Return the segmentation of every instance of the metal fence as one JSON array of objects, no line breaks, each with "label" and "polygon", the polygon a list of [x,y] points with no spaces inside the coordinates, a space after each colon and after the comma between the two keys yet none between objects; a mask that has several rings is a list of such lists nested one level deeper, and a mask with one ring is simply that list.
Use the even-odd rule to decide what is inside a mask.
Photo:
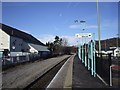
[{"label": "metal fence", "polygon": [[[51,54],[49,53],[51,52],[44,52],[44,51],[38,54],[36,53],[22,53],[22,55],[18,56],[13,55],[15,56],[4,56],[0,58],[2,62],[2,69],[5,69],[15,65],[20,64],[25,62],[34,61],[38,60],[45,59],[49,58]],[[15,53],[14,52],[14,54],[15,54]]]},{"label": "metal fence", "polygon": [[36,60],[40,58],[40,56],[38,55],[28,54],[30,55],[18,56],[13,56],[7,57],[9,56],[5,57],[2,57],[2,66],[13,65],[20,63],[23,63],[24,62]]},{"label": "metal fence", "polygon": [[97,53],[96,56],[96,72],[105,82],[106,80],[106,83],[110,85],[110,73],[111,59],[111,54],[109,54]]}]

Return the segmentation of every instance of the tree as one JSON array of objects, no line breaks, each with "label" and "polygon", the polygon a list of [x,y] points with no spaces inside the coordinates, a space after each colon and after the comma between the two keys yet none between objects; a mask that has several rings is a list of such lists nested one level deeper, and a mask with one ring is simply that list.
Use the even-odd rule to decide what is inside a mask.
[{"label": "tree", "polygon": [[57,55],[60,54],[58,55],[65,54],[69,54],[71,51],[69,47],[67,47],[67,44],[68,42],[66,38],[60,38],[59,36],[55,36],[55,40],[52,42],[45,43],[47,44],[45,45],[49,47],[48,48],[53,54]]},{"label": "tree", "polygon": [[68,40],[66,38],[62,38],[62,44],[63,46],[67,46],[68,44]]},{"label": "tree", "polygon": [[47,45],[45,46],[48,46],[48,49],[51,51],[53,51],[54,44],[51,42],[52,43],[49,42],[45,44]]},{"label": "tree", "polygon": [[54,44],[59,44],[59,36],[56,36],[55,39]]},{"label": "tree", "polygon": [[59,43],[61,46],[62,44],[63,39],[61,37]]}]

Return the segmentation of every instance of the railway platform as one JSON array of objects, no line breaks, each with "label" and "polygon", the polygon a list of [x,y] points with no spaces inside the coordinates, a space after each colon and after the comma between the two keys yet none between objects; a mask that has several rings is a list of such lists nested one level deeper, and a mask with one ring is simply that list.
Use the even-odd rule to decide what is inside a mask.
[{"label": "railway platform", "polygon": [[[62,59],[69,58],[64,62],[66,63],[60,64],[63,66],[56,66],[58,67],[62,67],[57,71],[56,71],[57,69],[55,67],[53,71],[51,68],[51,72],[45,74],[47,75],[45,78],[45,75],[41,77],[43,78],[42,82],[48,81],[48,77],[49,79],[50,75],[54,75],[52,74],[55,73],[55,75],[53,77],[50,81],[51,82],[47,82],[47,85],[45,85],[44,89],[55,88],[61,89],[66,88],[72,89],[81,88],[110,88],[104,84],[97,76],[95,77],[93,77],[87,69],[88,68],[85,68],[83,64],[79,59],[76,54],[73,55],[67,55],[54,58],[48,59],[43,61],[31,63],[26,65],[22,65],[15,68],[11,69],[8,70],[3,72],[3,88],[24,88],[28,85],[32,83],[33,83],[34,80],[42,75],[45,71],[47,72],[50,67],[52,67],[56,65],[60,62],[64,60]],[[40,85],[38,82],[37,85],[34,82],[34,86],[31,87],[35,88],[40,88],[35,86],[41,86]],[[38,81],[40,81],[39,79]],[[28,87],[27,89],[29,89]]]},{"label": "railway platform", "polygon": [[71,56],[61,68],[51,82],[47,87],[48,89],[51,88],[67,88],[71,89],[90,88],[108,88],[108,86],[107,86],[97,77],[93,77],[90,73],[84,66],[81,61],[80,61],[76,55],[72,55],[74,56]]},{"label": "railway platform", "polygon": [[75,88],[108,88],[108,86],[107,86],[97,77],[93,77],[87,69],[78,58],[77,56],[74,57],[73,68],[73,82],[72,80],[73,84],[72,86],[73,90]]}]

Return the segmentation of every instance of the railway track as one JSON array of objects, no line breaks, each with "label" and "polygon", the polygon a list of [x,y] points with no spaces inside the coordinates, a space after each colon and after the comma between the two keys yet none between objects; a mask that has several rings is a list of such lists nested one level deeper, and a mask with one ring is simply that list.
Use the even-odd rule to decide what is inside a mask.
[{"label": "railway track", "polygon": [[50,69],[45,73],[41,76],[35,80],[23,89],[23,90],[27,90],[37,88],[41,88],[45,89],[49,84],[54,77],[58,71],[67,60],[69,57],[66,58],[60,62]]}]

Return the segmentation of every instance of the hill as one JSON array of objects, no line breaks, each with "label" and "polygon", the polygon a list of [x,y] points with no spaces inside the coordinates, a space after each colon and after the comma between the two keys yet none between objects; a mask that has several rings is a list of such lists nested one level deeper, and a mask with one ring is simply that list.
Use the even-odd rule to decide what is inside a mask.
[{"label": "hill", "polygon": [[[101,40],[101,49],[106,49],[104,48],[108,49],[110,47],[117,47],[117,44],[120,48],[120,38],[118,38],[114,37],[116,38],[104,39],[106,40]],[[96,41],[96,48],[98,51],[98,41]]]}]

